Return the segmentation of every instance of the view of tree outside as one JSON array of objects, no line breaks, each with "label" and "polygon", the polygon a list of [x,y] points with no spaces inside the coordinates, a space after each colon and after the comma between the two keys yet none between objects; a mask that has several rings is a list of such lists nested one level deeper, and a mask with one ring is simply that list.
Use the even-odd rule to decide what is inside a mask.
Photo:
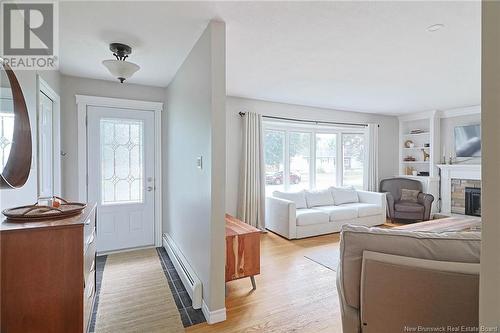
[{"label": "view of tree outside", "polygon": [[337,141],[337,134],[326,133],[324,134],[318,133],[316,136],[316,188],[320,189],[324,189],[337,184],[336,175],[336,163]]},{"label": "view of tree outside", "polygon": [[264,150],[266,178],[266,196],[272,195],[272,192],[276,190],[284,191],[284,158],[285,136],[285,131],[267,130],[264,133]]},{"label": "view of tree outside", "polygon": [[[266,177],[266,195],[270,195],[276,190],[300,191],[311,187],[311,180],[310,168],[312,159],[315,159],[315,184],[312,184],[316,189],[323,189],[333,186],[353,186],[358,189],[362,189],[364,180],[364,162],[365,156],[364,133],[324,133],[289,131],[276,129],[265,129],[264,134],[264,146]],[[337,153],[340,148],[343,157],[342,170],[342,182],[337,179]],[[285,179],[285,159],[288,163],[289,179]],[[288,159],[285,158],[285,144],[288,144]],[[315,151],[311,152],[311,142],[315,142]]]},{"label": "view of tree outside", "polygon": [[289,189],[292,191],[298,191],[310,188],[310,155],[311,133],[295,132],[290,132],[289,137],[290,175],[290,184]]},{"label": "view of tree outside", "polygon": [[343,186],[353,186],[358,189],[363,189],[363,183],[364,160],[365,156],[364,139],[364,134],[342,134],[344,163],[343,166]]}]

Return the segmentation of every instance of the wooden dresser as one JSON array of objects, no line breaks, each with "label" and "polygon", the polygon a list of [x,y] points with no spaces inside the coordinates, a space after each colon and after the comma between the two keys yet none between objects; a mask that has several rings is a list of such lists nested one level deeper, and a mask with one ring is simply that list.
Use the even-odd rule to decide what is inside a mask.
[{"label": "wooden dresser", "polygon": [[226,256],[225,279],[226,282],[247,277],[251,278],[253,289],[256,289],[254,276],[260,274],[260,240],[261,230],[247,224],[228,214],[227,213],[225,218],[226,224]]},{"label": "wooden dresser", "polygon": [[16,223],[3,220],[0,225],[0,332],[13,333],[38,332],[65,333],[75,333],[86,332],[92,312],[95,293],[96,221],[96,204],[89,205],[80,215],[64,219],[26,223]]}]

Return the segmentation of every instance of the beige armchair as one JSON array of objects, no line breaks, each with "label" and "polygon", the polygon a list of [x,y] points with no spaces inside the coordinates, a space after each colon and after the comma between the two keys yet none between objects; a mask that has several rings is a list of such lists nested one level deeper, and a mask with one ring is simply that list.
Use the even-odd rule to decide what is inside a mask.
[{"label": "beige armchair", "polygon": [[471,232],[429,233],[382,229],[348,225],[344,226],[341,234],[340,261],[337,277],[337,286],[341,309],[343,333],[371,332],[376,333],[385,332],[389,333],[408,331],[412,328],[425,327],[459,326],[478,327],[480,233]]}]

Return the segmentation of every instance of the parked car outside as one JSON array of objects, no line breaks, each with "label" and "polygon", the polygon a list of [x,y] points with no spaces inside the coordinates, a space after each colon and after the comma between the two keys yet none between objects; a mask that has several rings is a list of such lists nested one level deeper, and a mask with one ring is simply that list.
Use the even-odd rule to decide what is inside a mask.
[{"label": "parked car outside", "polygon": [[[284,171],[278,171],[280,172],[271,173],[267,173],[266,176],[266,184],[269,185],[279,185],[283,184],[284,177],[283,172]],[[290,184],[299,184],[301,180],[301,176],[299,174],[292,172],[290,172],[290,174],[289,178]]]}]

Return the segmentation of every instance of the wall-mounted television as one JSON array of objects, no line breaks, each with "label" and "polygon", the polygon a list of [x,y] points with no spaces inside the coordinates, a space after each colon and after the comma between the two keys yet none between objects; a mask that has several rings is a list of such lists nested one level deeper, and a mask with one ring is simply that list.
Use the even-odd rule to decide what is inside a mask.
[{"label": "wall-mounted television", "polygon": [[473,125],[461,126],[455,127],[455,143],[456,157],[481,157],[481,129],[479,124]]}]

